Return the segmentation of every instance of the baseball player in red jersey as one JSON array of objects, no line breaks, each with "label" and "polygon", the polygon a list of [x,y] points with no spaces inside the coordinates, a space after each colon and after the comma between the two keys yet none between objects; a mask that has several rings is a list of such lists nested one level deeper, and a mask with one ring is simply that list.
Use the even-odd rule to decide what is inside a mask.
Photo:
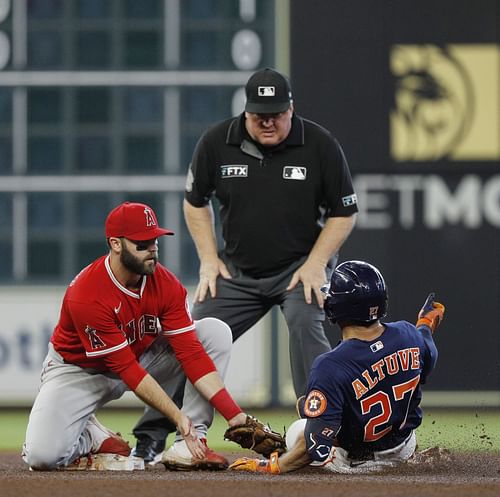
[{"label": "baseball player in red jersey", "polygon": [[[110,252],[82,270],[69,286],[64,297],[59,320],[50,341],[48,353],[43,365],[40,389],[30,415],[22,457],[32,469],[47,470],[71,466],[84,456],[90,461],[93,455],[109,453],[126,457],[131,452],[128,444],[117,434],[97,422],[95,412],[109,401],[119,398],[128,389],[132,390],[139,398],[174,422],[178,431],[177,452],[181,453],[191,469],[226,469],[228,462],[206,446],[206,432],[213,419],[213,408],[217,409],[231,426],[245,423],[246,416],[224,387],[222,379],[227,369],[232,341],[231,331],[225,323],[213,318],[193,322],[189,312],[186,290],[174,275],[158,262],[158,237],[174,233],[158,226],[154,211],[145,204],[125,202],[110,212],[105,227]],[[182,412],[170,398],[184,378],[188,378]]]}]

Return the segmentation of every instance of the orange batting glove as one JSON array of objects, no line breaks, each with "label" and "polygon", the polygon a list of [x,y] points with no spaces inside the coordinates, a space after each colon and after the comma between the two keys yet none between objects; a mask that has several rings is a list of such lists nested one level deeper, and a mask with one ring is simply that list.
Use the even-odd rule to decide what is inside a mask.
[{"label": "orange batting glove", "polygon": [[418,315],[418,319],[416,325],[417,328],[424,325],[430,329],[433,334],[437,328],[444,317],[445,307],[440,303],[434,301],[435,293],[430,293],[427,298],[423,306]]},{"label": "orange batting glove", "polygon": [[230,470],[236,470],[252,472],[260,472],[274,474],[280,474],[280,470],[278,460],[279,456],[278,452],[273,452],[271,455],[269,460],[265,459],[254,459],[245,457],[235,460],[229,467]]}]

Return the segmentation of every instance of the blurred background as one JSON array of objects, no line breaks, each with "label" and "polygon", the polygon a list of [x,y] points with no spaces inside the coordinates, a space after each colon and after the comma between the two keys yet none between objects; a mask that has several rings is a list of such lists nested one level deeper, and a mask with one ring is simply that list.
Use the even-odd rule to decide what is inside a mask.
[{"label": "blurred background", "polygon": [[[147,202],[156,210],[160,223],[176,231],[176,236],[161,242],[161,259],[193,293],[198,275],[198,257],[183,220],[182,203],[185,175],[195,143],[208,125],[243,111],[245,82],[254,70],[270,65],[291,76],[296,112],[329,128],[343,145],[358,193],[360,212],[357,225],[340,254],[340,260],[363,259],[377,265],[384,272],[390,293],[389,320],[414,319],[430,290],[447,306],[446,320],[435,336],[441,358],[424,396],[424,403],[436,406],[500,407],[500,2],[491,0],[249,0],[0,0],[0,406],[30,406],[36,394],[40,368],[65,288],[80,269],[107,251],[103,228],[106,214],[124,200]],[[294,403],[288,360],[287,330],[279,313],[274,311],[236,343],[227,383],[239,402],[249,406],[288,406]],[[117,405],[138,405],[130,395]],[[328,332],[333,345],[339,338],[338,329]]]}]

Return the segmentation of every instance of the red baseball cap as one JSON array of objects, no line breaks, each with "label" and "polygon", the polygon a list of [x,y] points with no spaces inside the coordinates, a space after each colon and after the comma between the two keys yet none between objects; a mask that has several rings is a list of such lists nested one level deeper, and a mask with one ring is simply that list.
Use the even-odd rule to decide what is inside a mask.
[{"label": "red baseball cap", "polygon": [[106,220],[105,225],[106,238],[115,237],[117,238],[124,237],[131,240],[150,240],[165,235],[173,235],[175,232],[159,227],[156,216],[152,208],[144,204],[140,203],[124,202],[113,209],[109,214]]}]

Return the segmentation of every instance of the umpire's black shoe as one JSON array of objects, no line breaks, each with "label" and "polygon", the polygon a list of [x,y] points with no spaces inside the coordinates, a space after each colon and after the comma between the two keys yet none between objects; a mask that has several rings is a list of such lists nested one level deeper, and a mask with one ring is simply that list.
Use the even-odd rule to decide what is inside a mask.
[{"label": "umpire's black shoe", "polygon": [[136,447],[132,449],[131,456],[139,457],[143,459],[145,463],[154,464],[160,462],[163,452],[165,448],[165,440],[155,440],[146,435],[142,437],[138,438],[137,442]]}]

